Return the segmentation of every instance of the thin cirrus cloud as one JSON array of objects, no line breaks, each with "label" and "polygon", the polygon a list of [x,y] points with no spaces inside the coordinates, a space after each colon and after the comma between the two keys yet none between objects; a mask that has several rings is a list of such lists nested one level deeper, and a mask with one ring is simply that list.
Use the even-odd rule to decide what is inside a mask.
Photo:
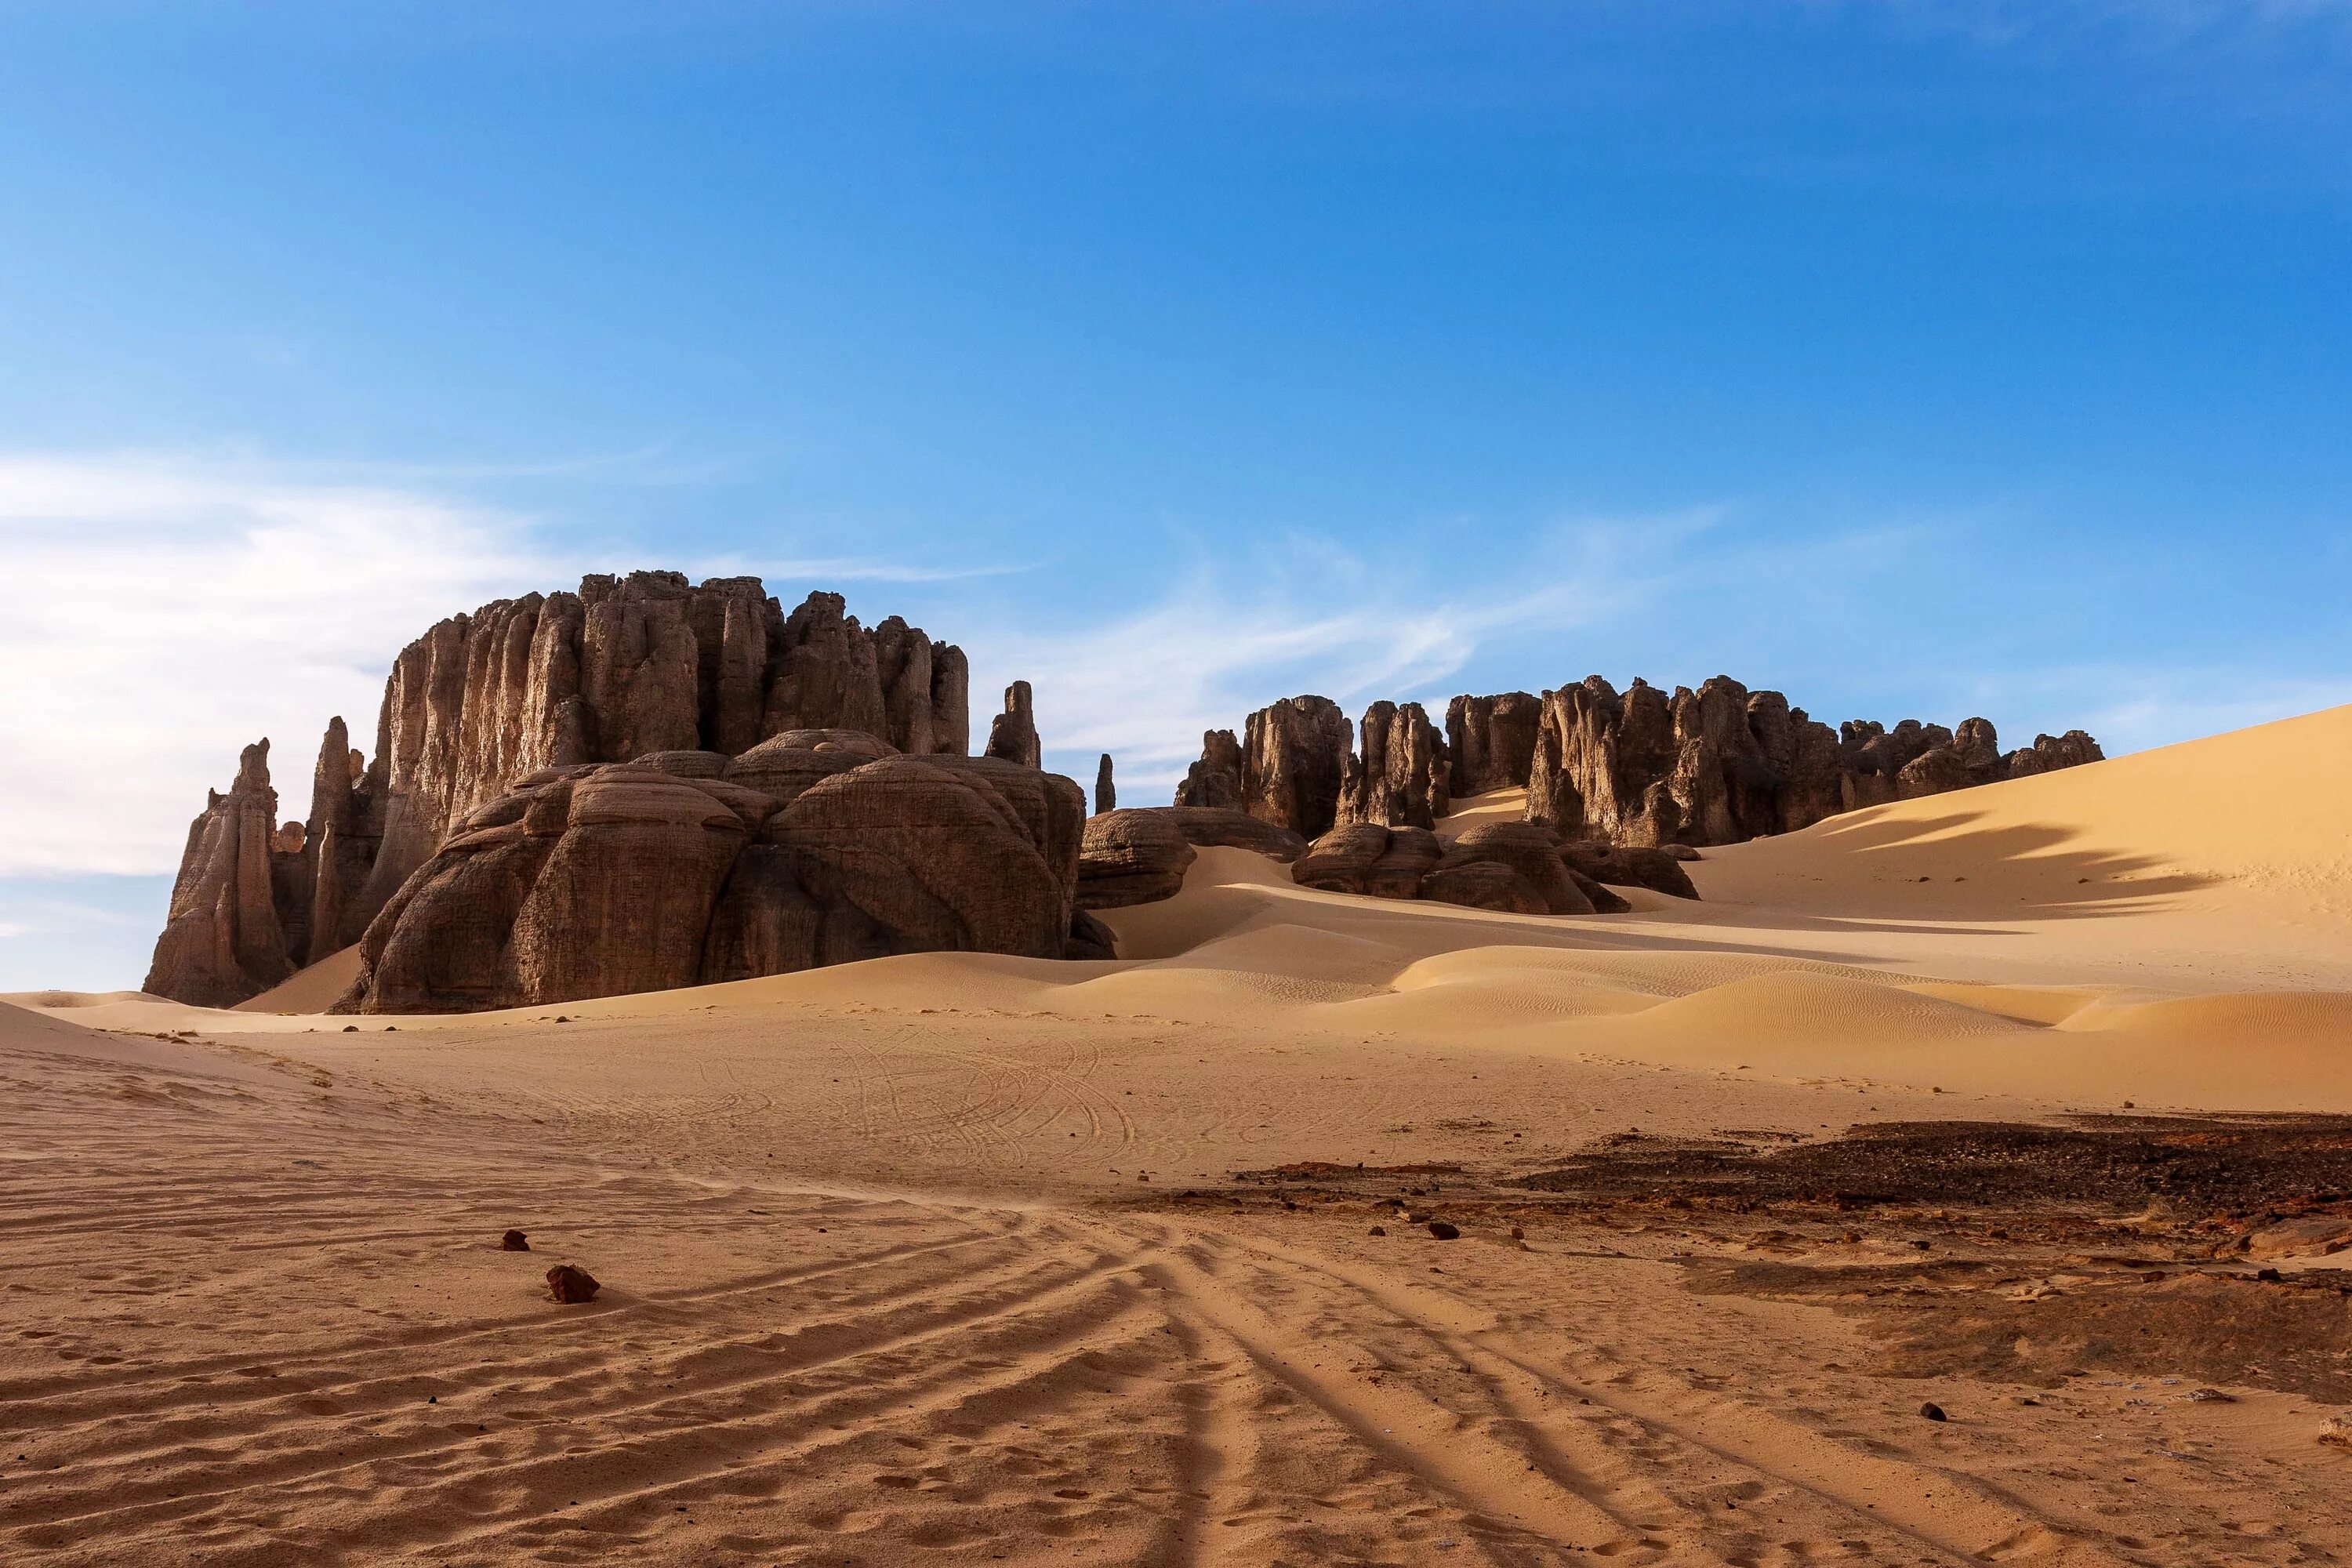
[{"label": "thin cirrus cloud", "polygon": [[1207,729],[1237,728],[1244,713],[1278,698],[1312,690],[1351,710],[1381,699],[1443,701],[1435,685],[1465,667],[1488,639],[1536,626],[1560,632],[1600,626],[1627,613],[1654,594],[1657,579],[1627,564],[1628,540],[1635,534],[1685,536],[1709,524],[1706,513],[1633,524],[1582,523],[1560,530],[1551,541],[1538,586],[1513,594],[1469,580],[1432,597],[1423,574],[1381,570],[1327,540],[1310,537],[1288,541],[1291,554],[1312,556],[1312,582],[1289,582],[1254,564],[1255,591],[1236,587],[1234,572],[1200,568],[1157,601],[1079,629],[1039,632],[987,630],[971,639],[975,706],[1015,677],[1032,682],[1047,749],[1082,774],[1087,752],[1112,752],[1125,785],[1157,792],[1181,776]]},{"label": "thin cirrus cloud", "polygon": [[310,755],[328,714],[342,713],[362,735],[370,730],[388,656],[437,617],[541,581],[555,562],[530,545],[520,518],[391,488],[283,480],[254,468],[162,458],[0,456],[0,536],[8,563],[8,615],[0,617],[0,658],[12,673],[0,701],[0,874],[147,873],[173,868],[205,786],[227,783],[240,744],[269,735],[280,780],[306,789]]}]

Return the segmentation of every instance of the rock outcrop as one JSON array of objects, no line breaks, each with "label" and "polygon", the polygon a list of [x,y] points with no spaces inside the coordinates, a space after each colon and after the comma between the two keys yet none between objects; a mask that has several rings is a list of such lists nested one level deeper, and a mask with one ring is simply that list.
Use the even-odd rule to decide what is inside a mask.
[{"label": "rock outcrop", "polygon": [[1247,849],[1283,863],[1295,862],[1307,848],[1307,839],[1291,830],[1261,820],[1239,809],[1180,805],[1163,809],[1171,814],[1186,839],[1196,847],[1225,847]]},{"label": "rock outcrop", "polygon": [[1108,752],[1100,754],[1095,783],[1093,808],[1097,815],[1108,813],[1116,809],[1116,794],[1113,774],[1113,759]]},{"label": "rock outcrop", "polygon": [[337,1011],[369,1013],[456,1011],[543,1004],[746,978],[913,951],[974,951],[1058,959],[1073,945],[1084,797],[1074,782],[1002,759],[879,754],[804,731],[780,735],[735,758],[693,749],[656,752],[627,763],[543,768],[467,816],[370,926],[361,943],[361,973]]},{"label": "rock outcrop", "polygon": [[1417,704],[1374,703],[1365,715],[1357,750],[1335,705],[1319,697],[1295,697],[1252,715],[1239,744],[1230,731],[1212,731],[1176,795],[1178,805],[1236,805],[1317,839],[1327,823],[1431,826],[1446,813],[1449,799],[1524,785],[1527,817],[1570,840],[1636,847],[1714,845],[1797,830],[1841,812],[2101,760],[2097,742],[2078,730],[2003,755],[1990,721],[1972,717],[1954,731],[1908,719],[1893,727],[1852,721],[1834,732],[1773,690],[1753,691],[1725,676],[1666,693],[1637,679],[1622,694],[1601,676],[1534,697],[1521,691],[1453,699],[1442,742]]},{"label": "rock outcrop", "polygon": [[[268,741],[245,747],[229,794],[210,793],[206,808],[193,821],[144,991],[199,1005],[227,1006],[273,986],[292,973],[287,916],[282,900],[283,862],[301,863],[302,850],[279,848],[276,795],[268,768]],[[299,912],[307,925],[307,900]]]},{"label": "rock outcrop", "polygon": [[[677,752],[735,757],[787,732],[828,731],[862,737],[897,755],[961,759],[969,749],[968,666],[961,651],[892,617],[866,630],[835,594],[812,594],[788,615],[754,577],[720,578],[692,585],[678,573],[585,577],[577,591],[505,599],[439,623],[398,655],[386,683],[372,762],[352,748],[341,719],[328,725],[313,774],[313,804],[298,848],[270,847],[278,826],[263,826],[249,856],[234,840],[276,810],[265,764],[206,810],[193,830],[149,987],[176,999],[218,1005],[249,997],[289,972],[355,942],[468,815],[504,797],[514,782],[548,769],[574,769]],[[252,886],[225,907],[218,893],[244,879]],[[275,932],[257,907],[265,884],[275,913]]]},{"label": "rock outcrop", "polygon": [[1249,715],[1238,746],[1231,731],[1213,731],[1204,735],[1203,753],[1177,791],[1176,805],[1195,806],[1236,805],[1252,816],[1312,839],[1328,831],[1337,822],[1351,755],[1352,728],[1336,704],[1320,696],[1301,696],[1281,700]]},{"label": "rock outcrop", "polygon": [[1174,802],[1176,806],[1221,809],[1241,809],[1244,763],[1240,742],[1230,729],[1204,731],[1202,757],[1190,765],[1186,777],[1176,788]]},{"label": "rock outcrop", "polygon": [[1448,845],[1437,868],[1442,872],[1475,865],[1500,866],[1513,874],[1515,900],[1522,891],[1551,914],[1590,914],[1597,911],[1597,903],[1564,859],[1550,835],[1537,825],[1525,822],[1484,823],[1465,830]]},{"label": "rock outcrop", "polygon": [[[1725,676],[1666,693],[1637,679],[1623,693],[1595,675],[1538,698],[1520,691],[1452,700],[1443,742],[1417,704],[1374,703],[1362,719],[1360,750],[1349,750],[1348,724],[1327,699],[1297,697],[1252,714],[1238,746],[1229,731],[1212,731],[1176,796],[1180,809],[1234,799],[1252,817],[1292,827],[1312,841],[1293,864],[1301,885],[1388,898],[1426,898],[1523,912],[1605,912],[1628,906],[1610,886],[1641,887],[1683,899],[1698,896],[1682,864],[1696,848],[1801,829],[1843,811],[2101,760],[2097,742],[2079,730],[2004,755],[1990,721],[1973,717],[1953,731],[1907,719],[1895,727],[1853,721],[1834,732],[1774,691],[1753,691]],[[1525,822],[1473,826],[1441,849],[1428,831],[1445,816],[1451,798],[1525,785]]]},{"label": "rock outcrop", "polygon": [[1173,808],[1114,810],[1087,818],[1077,871],[1076,903],[1081,910],[1111,909],[1166,900],[1182,889],[1184,874],[1198,856],[1194,846],[1185,836]]},{"label": "rock outcrop", "polygon": [[1681,899],[1698,900],[1698,893],[1678,858],[1665,849],[1599,844],[1588,841],[1571,841],[1559,846],[1562,858],[1572,871],[1598,884],[1621,887],[1640,887]]},{"label": "rock outcrop", "polygon": [[[1315,841],[1292,867],[1293,880],[1316,889],[1395,900],[1427,900],[1519,913],[1592,914],[1597,903],[1562,858],[1548,832],[1534,824],[1507,821],[1472,827],[1448,845],[1424,828],[1363,823],[1342,825]],[[1617,910],[1623,902],[1602,894]]]},{"label": "rock outcrop", "polygon": [[984,754],[1034,768],[1042,767],[1042,747],[1034,721],[1031,686],[1026,680],[1015,680],[1005,692],[1003,711],[992,718]]},{"label": "rock outcrop", "polygon": [[2003,757],[1990,721],[1970,718],[1957,731],[1907,719],[1891,730],[1872,721],[1849,721],[1835,734],[1774,691],[1753,692],[1723,676],[1668,696],[1637,679],[1622,695],[1598,676],[1546,694],[1528,780],[1528,816],[1570,837],[1628,846],[1715,845],[1796,830],[1841,812],[2099,759],[2097,743],[2078,731]]},{"label": "rock outcrop", "polygon": [[1430,828],[1449,811],[1449,773],[1444,741],[1420,704],[1381,701],[1368,709],[1360,726],[1360,752],[1345,758],[1336,818],[1339,824],[1363,823]]},{"label": "rock outcrop", "polygon": [[2084,731],[2077,728],[2057,737],[2039,733],[2032,748],[2020,748],[2004,758],[2008,777],[2024,777],[2105,760],[2099,742]]},{"label": "rock outcrop", "polygon": [[1543,708],[1540,700],[1526,692],[1515,691],[1489,696],[1456,696],[1448,704],[1445,725],[1450,795],[1463,796],[1528,784]]}]

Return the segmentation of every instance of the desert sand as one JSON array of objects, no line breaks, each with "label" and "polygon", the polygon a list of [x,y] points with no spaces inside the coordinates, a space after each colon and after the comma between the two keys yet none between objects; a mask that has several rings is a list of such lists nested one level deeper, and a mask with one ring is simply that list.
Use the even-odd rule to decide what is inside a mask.
[{"label": "desert sand", "polygon": [[[1706,852],[1696,904],[1636,890],[1631,915],[1559,920],[1312,893],[1248,851],[1203,850],[1178,899],[1108,913],[1127,957],[1087,964],[934,953],[685,991],[460,1018],[320,1016],[352,970],[343,953],[232,1012],[117,994],[22,994],[1,1009],[0,1561],[71,1563],[2294,1563],[2352,1552],[2352,1451],[2318,1441],[2352,1391],[2344,1252],[2261,1241],[2337,1211],[2246,1215],[2235,1234],[2183,1203],[2108,1214],[2011,1196],[2000,1215],[1923,1193],[1725,1201],[1653,1182],[1559,1176],[1580,1162],[1830,1147],[1857,1123],[2065,1122],[2078,1113],[2352,1112],[2352,833],[2326,791],[2271,782],[2352,777],[2352,708],[2063,772],[1841,816],[1797,835]],[[604,1281],[593,1304],[558,1306],[540,1277],[567,1260]],[[1461,802],[1450,826],[1518,811],[1507,795]]]}]

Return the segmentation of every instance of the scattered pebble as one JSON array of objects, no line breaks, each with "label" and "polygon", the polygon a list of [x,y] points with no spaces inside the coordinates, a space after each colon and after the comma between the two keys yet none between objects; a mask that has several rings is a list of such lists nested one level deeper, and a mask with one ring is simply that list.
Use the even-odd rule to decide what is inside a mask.
[{"label": "scattered pebble", "polygon": [[501,1250],[511,1252],[527,1252],[530,1250],[526,1233],[519,1229],[510,1228],[504,1232],[500,1244]]},{"label": "scattered pebble", "polygon": [[1935,1422],[1946,1422],[1948,1418],[1946,1412],[1938,1405],[1931,1402],[1923,1403],[1919,1409],[1919,1415],[1928,1420]]},{"label": "scattered pebble", "polygon": [[1433,1219],[1427,1222],[1426,1228],[1433,1237],[1440,1240],[1450,1240],[1458,1238],[1460,1232],[1457,1226],[1448,1222]]},{"label": "scattered pebble", "polygon": [[1373,1237],[1385,1237],[1388,1233],[1384,1226],[1375,1224],[1370,1227],[1369,1234]]}]

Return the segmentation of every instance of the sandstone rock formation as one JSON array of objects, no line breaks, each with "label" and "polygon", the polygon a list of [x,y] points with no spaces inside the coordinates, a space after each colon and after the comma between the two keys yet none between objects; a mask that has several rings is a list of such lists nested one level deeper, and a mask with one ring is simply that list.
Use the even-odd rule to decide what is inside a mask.
[{"label": "sandstone rock formation", "polygon": [[1174,805],[1180,807],[1241,808],[1244,768],[1240,742],[1230,729],[1204,731],[1202,758],[1191,764],[1185,779],[1176,787]]},{"label": "sandstone rock formation", "polygon": [[1293,880],[1300,885],[1323,890],[1394,899],[1417,899],[1422,877],[1437,864],[1444,851],[1433,832],[1411,826],[1391,828],[1380,824],[1358,823],[1339,826],[1312,842],[1292,867]]},{"label": "sandstone rock formation", "polygon": [[1540,700],[1522,690],[1489,696],[1456,696],[1448,704],[1445,724],[1450,794],[1461,796],[1528,784],[1542,710]]},{"label": "sandstone rock formation", "polygon": [[1291,830],[1261,820],[1235,808],[1178,805],[1166,809],[1188,841],[1197,847],[1227,847],[1247,849],[1283,863],[1295,862],[1307,848],[1307,839]]},{"label": "sandstone rock formation", "polygon": [[1085,799],[1074,782],[1002,759],[881,754],[803,731],[782,734],[735,758],[691,749],[654,753],[627,763],[543,768],[462,819],[436,856],[403,886],[361,940],[361,973],[337,1011],[396,1014],[536,1005],[764,975],[899,952],[968,950],[1058,959],[1072,943]]},{"label": "sandstone rock formation", "polygon": [[301,851],[278,848],[277,796],[268,771],[268,741],[245,747],[229,794],[211,793],[205,811],[193,823],[144,990],[199,1005],[228,1006],[285,980],[294,970],[280,890],[280,862],[300,863]]},{"label": "sandstone rock formation", "polygon": [[1336,823],[1340,790],[1350,752],[1351,726],[1335,704],[1318,696],[1300,696],[1278,702],[1250,715],[1244,726],[1242,805],[1252,815],[1314,839]]},{"label": "sandstone rock formation", "polygon": [[1448,769],[1444,741],[1420,704],[1381,701],[1368,709],[1360,726],[1361,750],[1345,758],[1335,820],[1341,824],[1367,823],[1429,828],[1449,810]]},{"label": "sandstone rock formation", "polygon": [[[531,594],[442,621],[398,655],[387,681],[372,762],[352,748],[341,719],[329,724],[313,773],[313,804],[297,848],[279,847],[264,750],[194,826],[148,988],[180,1000],[219,1005],[245,999],[291,971],[356,941],[467,816],[504,797],[513,783],[545,769],[572,769],[677,752],[740,757],[772,737],[831,731],[893,753],[961,760],[969,748],[968,668],[962,651],[890,617],[870,631],[848,616],[838,595],[813,594],[788,615],[754,577],[713,579],[695,587],[673,572],[583,578],[578,593]],[[841,764],[839,744],[820,740],[789,748],[784,773],[814,778]]]},{"label": "sandstone rock formation", "polygon": [[1560,853],[1570,870],[1601,885],[1644,888],[1675,897],[1696,900],[1699,896],[1680,861],[1665,849],[1608,845],[1584,841],[1572,841],[1560,845]]},{"label": "sandstone rock formation", "polygon": [[1548,832],[1535,824],[1507,822],[1477,826],[1446,845],[1427,829],[1362,823],[1341,825],[1314,842],[1293,865],[1293,880],[1317,889],[1396,900],[1423,899],[1521,913],[1590,914],[1596,911],[1595,893],[1620,910],[1626,906],[1594,885],[1583,884],[1564,861]]},{"label": "sandstone rock formation", "polygon": [[[1293,827],[1313,841],[1293,865],[1302,885],[1391,898],[1430,898],[1531,913],[1626,907],[1609,886],[1638,886],[1685,899],[1698,896],[1680,860],[1696,858],[1694,847],[1797,830],[1846,810],[2100,760],[2097,743],[2079,730],[2004,755],[1990,721],[1972,717],[1954,731],[1907,720],[1893,728],[1855,721],[1834,732],[1774,691],[1753,691],[1725,676],[1667,693],[1637,679],[1622,693],[1596,675],[1536,698],[1522,692],[1454,698],[1442,743],[1418,706],[1375,703],[1364,715],[1358,751],[1335,705],[1318,697],[1296,697],[1250,715],[1244,742],[1213,730],[1176,796],[1180,809],[1234,801],[1255,818]],[[1454,796],[1525,785],[1526,823],[1472,827],[1437,856],[1413,833],[1433,827]]]},{"label": "sandstone rock formation", "polygon": [[1352,728],[1335,703],[1320,696],[1301,696],[1281,700],[1249,715],[1239,744],[1229,731],[1211,731],[1204,735],[1203,753],[1177,791],[1176,805],[1189,806],[1238,806],[1254,816],[1313,839],[1336,824],[1351,754]]},{"label": "sandstone rock formation", "polygon": [[2105,760],[2099,743],[2084,731],[2075,728],[2058,737],[2038,734],[2032,746],[2010,752],[2004,760],[2009,777],[2024,777]]},{"label": "sandstone rock formation", "polygon": [[1528,781],[1528,816],[1570,837],[1630,846],[1715,845],[1800,829],[1839,812],[1975,784],[2100,758],[2096,743],[2079,731],[2003,758],[1990,722],[1970,718],[1956,732],[1907,719],[1891,730],[1872,721],[1849,721],[1835,734],[1773,691],[1754,692],[1724,676],[1667,696],[1638,679],[1622,695],[1598,676],[1546,694]]},{"label": "sandstone rock formation", "polygon": [[984,754],[1034,768],[1042,766],[1042,748],[1034,721],[1031,687],[1026,680],[1016,680],[1006,689],[1003,711],[992,719]]},{"label": "sandstone rock formation", "polygon": [[1113,775],[1113,761],[1111,755],[1108,752],[1100,754],[1094,789],[1094,812],[1098,815],[1116,810],[1116,795]]},{"label": "sandstone rock formation", "polygon": [[1485,823],[1465,830],[1448,846],[1438,868],[1444,871],[1478,864],[1501,866],[1515,878],[1515,891],[1522,890],[1547,912],[1557,914],[1588,914],[1596,912],[1596,903],[1566,864],[1549,833],[1536,824],[1522,822]]},{"label": "sandstone rock formation", "polygon": [[1085,826],[1077,873],[1076,902],[1082,910],[1109,909],[1160,900],[1178,893],[1198,851],[1183,834],[1173,808],[1160,810],[1113,810],[1088,817]]}]

